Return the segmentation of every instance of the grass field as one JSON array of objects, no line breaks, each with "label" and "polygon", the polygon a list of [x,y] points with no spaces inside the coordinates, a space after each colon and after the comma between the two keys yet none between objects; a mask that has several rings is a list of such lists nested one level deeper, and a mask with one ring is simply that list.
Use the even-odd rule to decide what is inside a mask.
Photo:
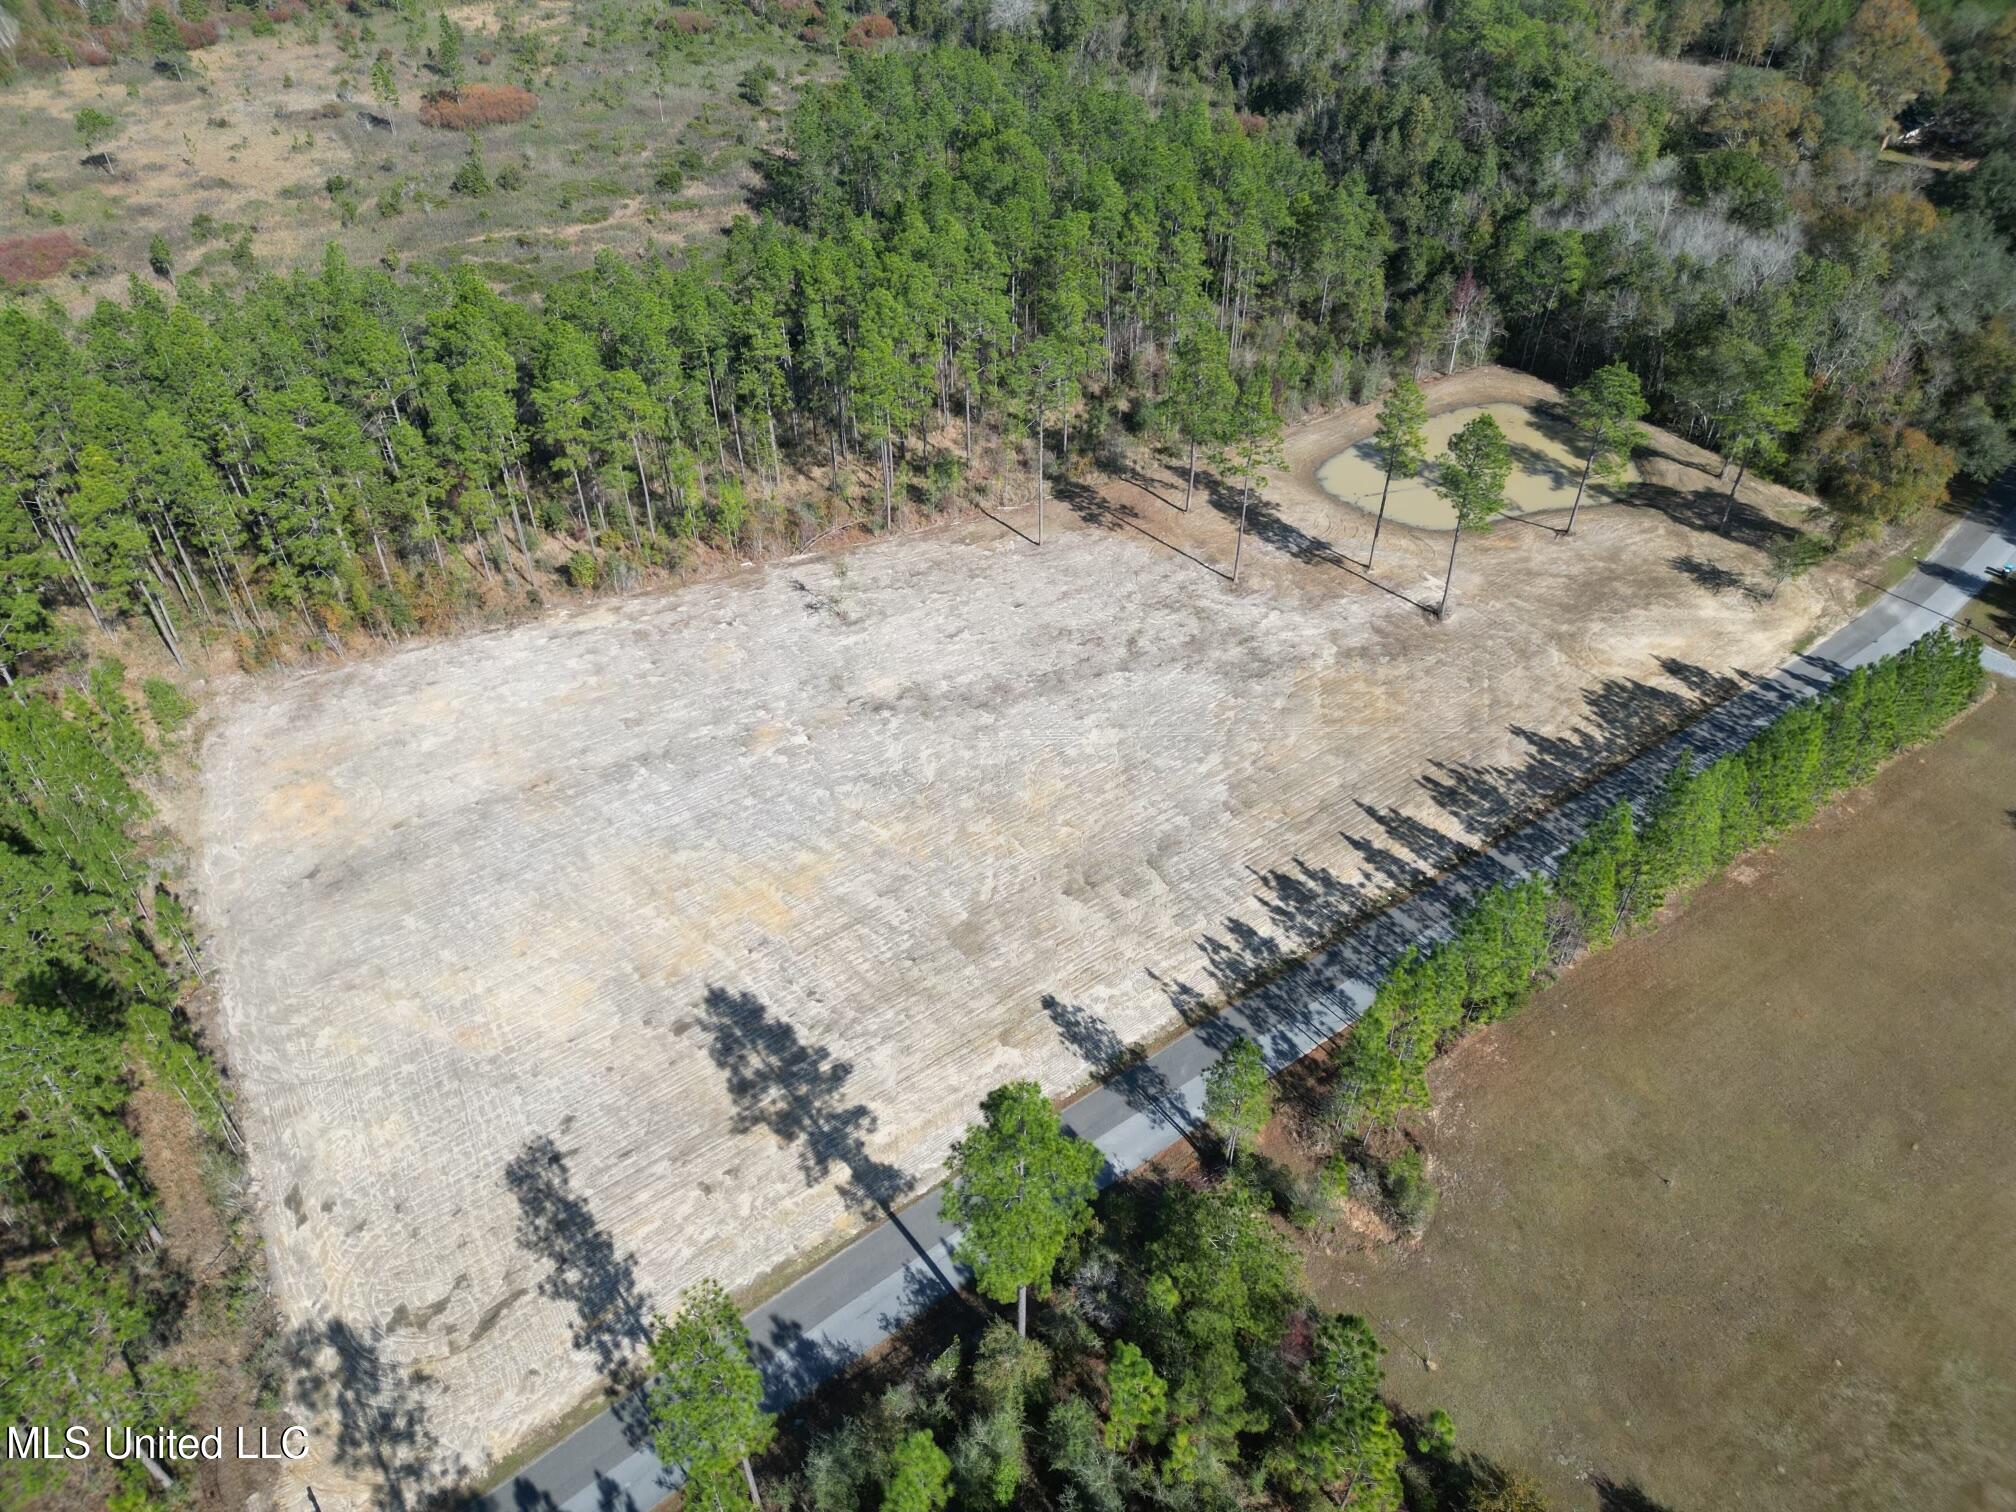
[{"label": "grass field", "polygon": [[1466,1042],[1434,1075],[1437,1111],[1420,1131],[1445,1189],[1441,1212],[1421,1244],[1311,1258],[1311,1280],[1331,1304],[1367,1314],[1388,1344],[1391,1387],[1407,1408],[1447,1407],[1470,1448],[1540,1475],[1565,1508],[1636,1507],[1705,1508],[2004,1508],[2016,1502],[2016,1191],[2006,1174],[2016,1154],[2016,999],[2009,990],[2010,902],[2016,895],[2016,698],[2003,693],[1803,831],[1703,891],[1660,931],[1579,966],[1511,1023]]}]

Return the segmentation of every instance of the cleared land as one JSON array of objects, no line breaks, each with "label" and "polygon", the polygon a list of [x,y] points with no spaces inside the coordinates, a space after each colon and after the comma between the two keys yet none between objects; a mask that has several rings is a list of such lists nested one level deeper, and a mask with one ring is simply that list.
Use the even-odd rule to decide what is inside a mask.
[{"label": "cleared land", "polygon": [[[1455,511],[1435,489],[1436,463],[1457,431],[1481,414],[1491,415],[1506,436],[1515,467],[1506,491],[1507,515],[1527,515],[1571,508],[1584,466],[1574,431],[1564,419],[1546,410],[1512,402],[1451,409],[1432,416],[1425,426],[1430,462],[1417,477],[1397,479],[1385,490],[1384,461],[1371,437],[1343,450],[1322,464],[1316,474],[1319,485],[1334,497],[1365,512],[1375,514],[1386,491],[1386,520],[1428,530],[1447,531],[1455,528]],[[1583,500],[1584,508],[1612,502],[1637,482],[1635,469],[1613,486],[1593,481]]]},{"label": "cleared land", "polygon": [[[811,560],[342,668],[248,683],[224,704],[207,741],[202,881],[230,1061],[248,1106],[277,1289],[286,1313],[373,1362],[374,1391],[405,1391],[436,1462],[484,1460],[575,1401],[681,1287],[704,1274],[744,1287],[787,1258],[828,1244],[931,1175],[988,1086],[1022,1075],[1064,1092],[1087,1076],[1053,1021],[1095,1014],[1123,1041],[1147,1036],[1455,855],[1779,657],[1831,609],[1810,584],[1752,593],[1757,530],[1713,536],[1684,496],[1598,512],[1572,541],[1507,526],[1467,549],[1458,614],[1438,626],[1407,601],[1435,587],[1440,543],[1401,529],[1373,584],[1348,569],[1362,518],[1292,477],[1260,502],[1238,589],[1197,565],[1229,558],[1237,494],[1213,489],[1186,515],[1150,477],[1104,489],[1067,483],[1040,550],[993,524]],[[1301,453],[1350,443],[1335,418],[1290,438]],[[1467,383],[1485,402],[1526,381],[1486,374]],[[312,1465],[325,1506],[341,1467]]]},{"label": "cleared land", "polygon": [[[1935,746],[1910,756],[1762,859],[1705,889],[1658,933],[1578,966],[1515,1021],[1465,1043],[1433,1076],[1439,1112],[1422,1131],[1445,1188],[1441,1211],[1421,1245],[1311,1260],[1311,1279],[1330,1303],[1367,1314],[1391,1348],[1390,1384],[1409,1408],[1447,1407],[1470,1448],[1541,1474],[1563,1507],[1992,1508],[2016,1502],[2016,1259],[2016,1128],[2007,1116],[2016,1063],[2007,957],[2009,903],[2016,890],[2016,700],[2003,691]],[[1650,1498],[1601,1494],[1604,1480]]]}]

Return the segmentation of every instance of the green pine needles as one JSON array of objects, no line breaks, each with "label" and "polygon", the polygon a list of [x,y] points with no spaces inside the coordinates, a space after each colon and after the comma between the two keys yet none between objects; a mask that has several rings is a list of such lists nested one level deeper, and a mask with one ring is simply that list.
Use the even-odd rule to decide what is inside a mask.
[{"label": "green pine needles", "polygon": [[964,1231],[955,1255],[974,1271],[977,1290],[992,1301],[1018,1303],[1018,1331],[1026,1335],[1026,1298],[1031,1286],[1047,1294],[1052,1274],[1067,1245],[1092,1223],[1091,1201],[1102,1159],[1096,1147],[1063,1130],[1056,1109],[1035,1082],[1015,1082],[995,1089],[983,1103],[983,1120],[954,1146],[948,1167],[951,1178],[941,1205],[946,1220]]},{"label": "green pine needles", "polygon": [[655,1319],[650,1351],[655,1375],[646,1397],[655,1450],[661,1460],[685,1470],[689,1505],[739,1506],[762,1505],[750,1461],[768,1447],[775,1435],[774,1418],[761,1408],[762,1380],[751,1356],[748,1330],[729,1297],[716,1281],[705,1280],[686,1291],[676,1320]]}]

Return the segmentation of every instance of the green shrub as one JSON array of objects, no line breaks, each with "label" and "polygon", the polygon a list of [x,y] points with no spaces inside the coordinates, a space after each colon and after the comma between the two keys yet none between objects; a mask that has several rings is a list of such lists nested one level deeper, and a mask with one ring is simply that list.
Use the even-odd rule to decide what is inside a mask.
[{"label": "green shrub", "polygon": [[1381,1175],[1384,1194],[1393,1213],[1406,1228],[1417,1232],[1426,1227],[1437,1206],[1438,1192],[1427,1174],[1425,1157],[1419,1150],[1410,1148],[1385,1163]]},{"label": "green shrub", "polygon": [[196,711],[196,706],[175,683],[164,678],[150,677],[143,681],[143,693],[155,726],[164,735],[174,735]]},{"label": "green shrub", "polygon": [[737,91],[740,98],[753,107],[761,108],[768,103],[770,86],[778,80],[779,74],[775,67],[767,62],[760,62],[741,75]]},{"label": "green shrub", "polygon": [[491,191],[492,186],[484,165],[479,145],[472,137],[468,154],[450,181],[450,191],[469,197],[487,196]]},{"label": "green shrub", "polygon": [[598,576],[597,559],[587,551],[577,551],[569,557],[565,570],[570,583],[577,589],[588,589],[594,586]]}]

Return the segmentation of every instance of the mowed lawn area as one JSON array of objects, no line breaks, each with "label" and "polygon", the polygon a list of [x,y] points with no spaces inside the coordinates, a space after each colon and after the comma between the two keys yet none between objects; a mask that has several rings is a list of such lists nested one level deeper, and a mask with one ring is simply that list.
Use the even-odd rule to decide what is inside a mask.
[{"label": "mowed lawn area", "polygon": [[2002,1508],[2016,1504],[2016,994],[2011,985],[2016,897],[2016,699],[2005,688],[1932,748],[1909,754],[1817,822],[1699,893],[1657,932],[1576,967],[1514,1021],[1466,1042],[1434,1077],[1437,1112],[1419,1129],[1444,1185],[1442,1209],[1419,1246],[1310,1259],[1311,1281],[1329,1304],[1366,1314],[1388,1346],[1389,1386],[1407,1409],[1447,1408],[1467,1448],[1534,1474],[1563,1508]]}]

